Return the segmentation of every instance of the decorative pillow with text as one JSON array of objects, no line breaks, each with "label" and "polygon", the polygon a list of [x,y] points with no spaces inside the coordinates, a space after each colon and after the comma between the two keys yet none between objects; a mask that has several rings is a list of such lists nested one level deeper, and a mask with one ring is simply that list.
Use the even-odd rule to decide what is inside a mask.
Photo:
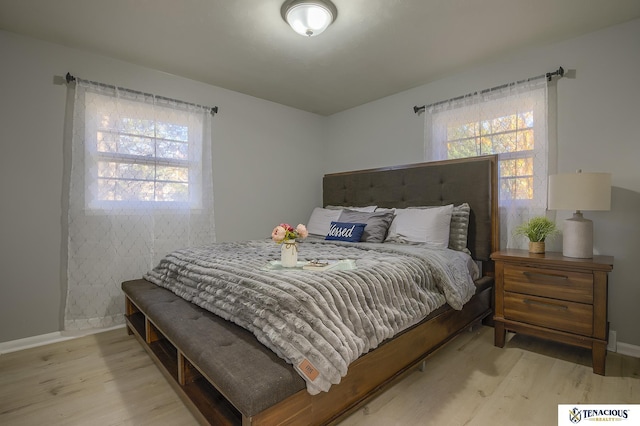
[{"label": "decorative pillow with text", "polygon": [[384,211],[371,213],[354,211],[345,209],[342,212],[337,221],[341,222],[360,223],[366,223],[366,227],[362,239],[363,242],[383,243],[387,234],[388,229],[391,224],[394,217],[394,211]]},{"label": "decorative pillow with text", "polygon": [[358,223],[338,222],[332,221],[328,232],[324,240],[333,240],[351,242],[360,242],[366,223]]}]

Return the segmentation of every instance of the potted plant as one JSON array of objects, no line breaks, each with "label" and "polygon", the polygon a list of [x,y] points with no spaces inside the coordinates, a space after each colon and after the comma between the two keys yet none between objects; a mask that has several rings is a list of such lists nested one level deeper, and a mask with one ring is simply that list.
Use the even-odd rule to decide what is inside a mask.
[{"label": "potted plant", "polygon": [[545,240],[554,236],[558,233],[555,223],[544,216],[536,216],[516,227],[514,231],[514,235],[521,235],[527,237],[529,241],[529,253],[545,253]]}]

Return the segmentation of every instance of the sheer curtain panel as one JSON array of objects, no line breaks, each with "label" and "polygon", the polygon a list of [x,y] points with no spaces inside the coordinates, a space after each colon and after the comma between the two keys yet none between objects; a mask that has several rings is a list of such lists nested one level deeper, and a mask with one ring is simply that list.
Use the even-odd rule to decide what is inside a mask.
[{"label": "sheer curtain panel", "polygon": [[64,326],[66,331],[110,327],[124,322],[124,298],[120,289],[121,282],[139,278],[158,263],[161,257],[175,249],[214,242],[213,196],[211,146],[211,113],[207,108],[133,91],[77,79],[76,86],[70,85],[69,94],[74,98],[71,128],[71,156],[68,193],[67,288]]},{"label": "sheer curtain panel", "polygon": [[546,78],[539,78],[530,81],[515,83],[429,106],[425,110],[425,157],[428,161],[495,154],[499,156],[499,199],[501,248],[527,248],[528,241],[513,236],[513,228],[534,216],[547,215],[547,183],[549,172],[555,170],[555,121],[551,120],[555,96]]}]

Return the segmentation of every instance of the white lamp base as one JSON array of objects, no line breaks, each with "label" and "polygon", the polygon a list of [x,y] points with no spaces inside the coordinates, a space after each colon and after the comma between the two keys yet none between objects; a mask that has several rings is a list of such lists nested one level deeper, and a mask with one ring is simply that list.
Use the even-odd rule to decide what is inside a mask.
[{"label": "white lamp base", "polygon": [[590,219],[585,219],[579,210],[570,218],[565,220],[563,226],[563,254],[565,257],[580,258],[593,258],[593,223]]}]

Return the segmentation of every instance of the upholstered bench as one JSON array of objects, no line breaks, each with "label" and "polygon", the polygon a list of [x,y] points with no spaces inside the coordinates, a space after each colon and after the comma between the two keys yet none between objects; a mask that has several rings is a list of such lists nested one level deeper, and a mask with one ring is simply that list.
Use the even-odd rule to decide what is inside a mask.
[{"label": "upholstered bench", "polygon": [[259,342],[251,333],[236,325],[218,317],[145,280],[128,281],[121,284],[126,296],[126,320],[129,332],[137,338],[199,421],[204,424],[254,426],[332,424],[355,409],[416,366],[420,365],[428,355],[461,331],[490,315],[493,278],[486,276],[476,282],[477,293],[462,311],[456,311],[445,305],[434,311],[422,322],[404,331],[393,339],[394,345],[383,342],[380,347],[362,356],[349,366],[350,373],[328,391],[313,396],[307,392],[305,382],[292,367]]},{"label": "upholstered bench", "polygon": [[[253,334],[180,298],[169,291],[144,280],[135,280],[122,283],[122,287],[127,299],[127,324],[130,332],[138,337],[150,354],[161,361],[179,391],[196,405],[216,404],[231,404],[228,410],[231,420],[223,421],[206,417],[206,421],[217,424],[240,423],[271,406],[306,388],[305,382],[288,364],[259,342]],[[194,397],[194,392],[199,393],[208,393],[204,401],[200,396]],[[218,417],[219,407],[212,411]],[[203,407],[197,406],[198,411],[203,412]]]}]

